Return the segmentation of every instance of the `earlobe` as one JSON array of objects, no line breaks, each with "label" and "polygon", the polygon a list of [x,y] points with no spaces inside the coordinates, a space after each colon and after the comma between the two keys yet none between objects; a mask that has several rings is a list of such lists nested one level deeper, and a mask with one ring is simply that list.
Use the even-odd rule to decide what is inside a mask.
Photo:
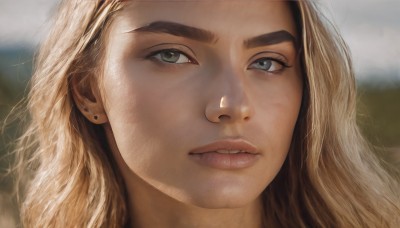
[{"label": "earlobe", "polygon": [[76,77],[72,77],[70,83],[71,81],[71,90],[73,99],[77,107],[82,114],[84,116],[91,122],[95,124],[103,124],[108,122],[108,118],[105,112],[101,97],[98,89],[95,89],[93,85],[92,86],[87,77],[81,80]]}]

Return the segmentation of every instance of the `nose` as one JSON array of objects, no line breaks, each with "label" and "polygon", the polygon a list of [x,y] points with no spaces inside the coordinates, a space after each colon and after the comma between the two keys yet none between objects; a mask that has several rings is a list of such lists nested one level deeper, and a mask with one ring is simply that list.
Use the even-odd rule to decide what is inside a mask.
[{"label": "nose", "polygon": [[210,122],[217,123],[227,122],[228,123],[246,121],[250,120],[253,114],[253,109],[250,101],[246,92],[245,86],[239,76],[231,73],[223,76],[226,77],[221,77],[216,80],[213,86],[209,86],[213,91],[209,94],[214,94],[209,99],[205,111],[205,116]]}]

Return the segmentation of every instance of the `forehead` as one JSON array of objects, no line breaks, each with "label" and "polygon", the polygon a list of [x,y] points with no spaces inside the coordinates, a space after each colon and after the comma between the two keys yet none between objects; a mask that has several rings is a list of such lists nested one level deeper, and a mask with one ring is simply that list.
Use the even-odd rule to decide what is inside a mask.
[{"label": "forehead", "polygon": [[234,37],[243,36],[247,37],[256,36],[260,34],[277,31],[283,29],[295,35],[296,30],[289,4],[287,1],[277,0],[183,0],[156,0],[143,0],[139,1],[130,1],[120,13],[116,19],[115,24],[118,24],[118,28],[119,32],[124,32],[136,29],[149,24],[155,21],[165,21],[174,22],[210,31],[223,37]]}]

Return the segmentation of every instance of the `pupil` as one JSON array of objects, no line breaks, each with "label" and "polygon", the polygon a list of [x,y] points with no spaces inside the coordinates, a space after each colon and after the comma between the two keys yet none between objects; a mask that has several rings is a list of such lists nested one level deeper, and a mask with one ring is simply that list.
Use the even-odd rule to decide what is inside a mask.
[{"label": "pupil", "polygon": [[177,61],[179,57],[179,53],[171,51],[167,51],[169,52],[163,52],[163,59],[168,61],[171,62]]},{"label": "pupil", "polygon": [[272,64],[270,60],[264,60],[260,62],[259,61],[260,66],[264,68],[265,69],[269,69],[271,65]]}]

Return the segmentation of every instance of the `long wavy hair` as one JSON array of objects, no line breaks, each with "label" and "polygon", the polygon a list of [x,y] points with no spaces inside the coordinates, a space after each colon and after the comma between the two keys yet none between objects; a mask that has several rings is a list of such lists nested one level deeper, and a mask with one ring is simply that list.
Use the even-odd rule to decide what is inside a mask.
[{"label": "long wavy hair", "polygon": [[[125,187],[118,169],[108,147],[102,127],[91,123],[79,112],[72,98],[71,79],[76,78],[84,89],[101,79],[105,45],[110,25],[114,18],[126,3],[119,0],[96,1],[62,0],[54,19],[52,29],[37,54],[28,102],[28,108],[31,118],[28,128],[18,141],[17,153],[20,157],[17,164],[20,173],[29,173],[21,207],[22,224],[26,227],[122,227],[128,223]],[[400,225],[399,178],[384,167],[360,133],[356,123],[356,87],[348,48],[335,28],[321,13],[316,3],[310,0],[290,1],[301,39],[301,57],[304,80],[304,91],[301,111],[299,115],[289,154],[280,172],[263,193],[265,220],[274,227],[395,227]]]}]

